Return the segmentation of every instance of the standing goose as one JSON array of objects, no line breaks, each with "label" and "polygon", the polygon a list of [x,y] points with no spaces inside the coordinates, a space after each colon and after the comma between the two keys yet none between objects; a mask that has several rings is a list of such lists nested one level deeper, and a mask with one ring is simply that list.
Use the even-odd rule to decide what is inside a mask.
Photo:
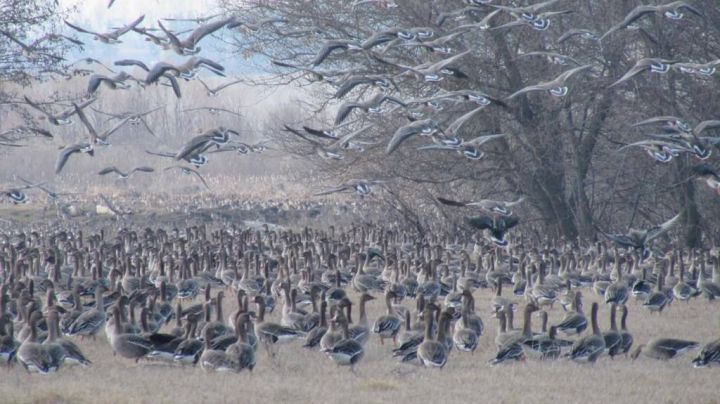
[{"label": "standing goose", "polygon": [[586,329],[588,325],[587,319],[583,313],[582,294],[580,291],[576,291],[574,301],[572,305],[572,310],[568,312],[562,322],[556,325],[557,329],[568,335],[578,335]]},{"label": "standing goose", "polygon": [[455,327],[455,331],[453,334],[453,341],[457,349],[461,351],[474,353],[479,343],[479,335],[470,326],[468,322],[468,318],[470,314],[470,307],[466,300],[463,306],[461,317],[459,325]]},{"label": "standing goose", "polygon": [[671,338],[654,338],[646,344],[642,344],[637,347],[631,355],[632,359],[637,359],[641,352],[642,353],[651,358],[661,360],[669,360],[690,350],[697,348],[699,345],[697,342]]},{"label": "standing goose", "polygon": [[341,366],[350,366],[352,371],[354,372],[354,366],[361,360],[364,355],[364,350],[362,344],[350,336],[347,319],[346,319],[340,315],[336,315],[333,321],[340,322],[343,330],[343,338],[332,346],[324,351],[328,357],[332,359],[337,364]]},{"label": "standing goose", "polygon": [[61,347],[64,353],[63,358],[63,365],[76,365],[89,366],[92,362],[88,360],[77,345],[73,342],[59,336],[59,316],[57,310],[51,310],[48,314],[48,326],[50,329],[49,340]]},{"label": "standing goose", "polygon": [[436,340],[432,339],[433,320],[433,316],[430,309],[438,309],[436,306],[428,304],[425,311],[426,325],[423,342],[418,347],[417,352],[417,356],[421,363],[426,367],[442,368],[446,364],[448,356],[444,342],[445,338],[445,322],[449,321],[449,316],[445,313],[441,314],[438,334]]},{"label": "standing goose", "polygon": [[622,306],[621,329],[620,333],[622,338],[622,352],[626,357],[633,344],[634,340],[632,335],[627,328],[626,322],[628,314],[628,310],[626,306]]},{"label": "standing goose", "polygon": [[392,291],[388,291],[385,296],[386,310],[387,308],[386,314],[378,318],[375,322],[373,328],[373,332],[379,335],[381,344],[383,346],[385,338],[392,338],[396,348],[397,346],[397,335],[402,325],[402,320],[396,315],[391,301],[397,297],[396,293]]},{"label": "standing goose", "polygon": [[212,349],[211,345],[212,333],[212,328],[206,328],[203,330],[204,344],[205,344],[203,352],[199,359],[199,362],[203,370],[207,371],[226,372],[238,372],[236,361],[228,354],[224,351]]},{"label": "standing goose", "polygon": [[616,321],[616,305],[611,303],[610,318],[610,330],[603,333],[603,337],[605,342],[605,352],[609,355],[612,360],[615,356],[623,351],[623,341],[622,334],[618,331]]},{"label": "standing goose", "polygon": [[258,307],[258,313],[256,321],[256,326],[255,330],[258,336],[258,340],[264,344],[267,352],[273,357],[277,353],[272,351],[271,348],[277,344],[287,343],[299,337],[299,333],[295,330],[291,328],[283,326],[279,324],[265,321],[265,300],[263,296],[257,295],[255,298],[255,302]]},{"label": "standing goose", "polygon": [[319,345],[321,340],[328,331],[327,318],[326,320],[327,304],[328,304],[325,298],[322,298],[320,304],[320,325],[314,328],[306,335],[304,347],[309,348],[314,348]]},{"label": "standing goose", "polygon": [[[362,344],[365,344],[369,338],[370,331],[369,327],[369,323],[367,318],[366,303],[371,300],[375,299],[374,297],[364,292],[360,297],[358,307],[359,305],[359,317],[357,323],[349,328],[350,337],[356,340]],[[345,298],[339,306],[344,307],[347,309],[346,318],[349,324],[352,323],[352,319],[351,312],[352,304],[349,299]]]},{"label": "standing goose", "polygon": [[48,352],[42,344],[35,342],[37,338],[37,322],[42,318],[42,314],[37,311],[33,311],[29,318],[30,330],[30,335],[22,342],[17,351],[17,359],[28,372],[36,372],[45,374],[51,371],[52,358]]},{"label": "standing goose", "polygon": [[500,338],[496,338],[496,344],[500,340],[499,348],[495,358],[491,360],[492,365],[497,364],[510,360],[525,360],[525,355],[523,345],[526,341],[532,338],[531,325],[531,319],[532,313],[538,310],[538,306],[532,303],[528,303],[525,308],[524,313],[523,331],[509,331]]},{"label": "standing goose", "polygon": [[606,346],[605,341],[602,334],[601,334],[597,319],[599,306],[598,303],[593,303],[591,310],[591,319],[593,334],[584,337],[576,341],[568,355],[573,361],[582,362],[594,363],[604,351]]},{"label": "standing goose", "polygon": [[[95,291],[95,307],[80,314],[76,320],[71,325],[68,330],[68,336],[80,336],[83,338],[90,336],[94,339],[99,331],[104,328],[106,321],[106,315],[103,302],[103,293],[105,290],[104,286],[98,285]],[[116,324],[119,323],[118,317],[115,317]]]},{"label": "standing goose", "polygon": [[236,343],[228,347],[225,351],[228,356],[235,362],[237,372],[247,368],[251,372],[256,364],[255,350],[248,342],[247,327],[250,322],[250,313],[242,313],[237,316],[235,327],[238,335],[238,339]]},{"label": "standing goose", "polygon": [[122,333],[122,319],[119,306],[113,306],[112,315],[116,324],[110,336],[110,341],[114,354],[118,354],[123,357],[129,359],[133,359],[136,363],[148,354],[153,350],[153,345],[151,341],[145,337],[139,334]]},{"label": "standing goose", "polygon": [[655,292],[649,294],[643,305],[647,308],[652,312],[656,312],[661,313],[665,307],[669,302],[668,296],[663,289],[663,282],[665,277],[663,271],[659,271],[661,272],[657,275],[656,288]]}]

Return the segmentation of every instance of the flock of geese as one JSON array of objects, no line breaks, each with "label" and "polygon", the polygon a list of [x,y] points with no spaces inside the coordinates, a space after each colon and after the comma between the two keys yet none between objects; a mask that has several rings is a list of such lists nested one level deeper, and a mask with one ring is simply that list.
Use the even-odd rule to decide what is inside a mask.
[{"label": "flock of geese", "polygon": [[[493,365],[530,358],[539,361],[568,360],[592,363],[605,356],[646,356],[664,361],[700,347],[700,342],[659,336],[637,345],[627,324],[632,300],[636,309],[656,313],[671,309],[672,302],[720,298],[720,253],[716,250],[672,250],[664,257],[644,258],[641,252],[600,242],[583,249],[564,244],[543,247],[520,245],[504,250],[464,232],[453,237],[433,234],[424,239],[400,227],[360,226],[347,230],[258,230],[235,226],[212,228],[202,225],[168,231],[148,227],[139,232],[120,227],[115,235],[49,229],[2,235],[0,246],[0,360],[10,366],[16,362],[31,372],[50,373],[72,365],[91,366],[93,360],[83,353],[84,340],[104,336],[116,357],[179,366],[199,366],[207,371],[230,372],[251,371],[258,363],[258,348],[273,362],[285,344],[318,351],[340,366],[354,368],[362,362],[367,343],[376,338],[382,346],[388,339],[387,359],[441,369],[454,355],[474,354],[481,338],[488,338],[481,312],[492,313],[499,323],[494,340],[497,351],[490,361]],[[697,368],[720,363],[720,340],[713,340],[699,350],[692,361]],[[604,331],[599,327],[600,304],[593,303],[588,317],[583,304],[586,294],[598,294],[608,311],[610,328]],[[384,313],[371,319],[367,304],[380,297],[384,300]],[[475,306],[476,297],[492,294],[488,312]],[[549,325],[549,314],[558,309],[566,313],[558,323]],[[223,310],[226,297],[236,300],[238,308],[230,312]],[[537,311],[542,322],[541,332],[536,332],[531,320]],[[514,327],[514,312],[522,312],[522,328]]]}]

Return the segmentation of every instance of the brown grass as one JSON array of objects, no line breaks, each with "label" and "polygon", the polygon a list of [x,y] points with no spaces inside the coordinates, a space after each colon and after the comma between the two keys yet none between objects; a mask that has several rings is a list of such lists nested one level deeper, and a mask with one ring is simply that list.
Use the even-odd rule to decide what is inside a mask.
[{"label": "brown grass", "polygon": [[[96,341],[79,342],[94,364],[88,369],[67,368],[54,375],[27,375],[18,365],[14,369],[0,371],[0,402],[107,402],[111,403],[228,402],[316,403],[323,399],[333,403],[430,402],[501,402],[514,403],[559,402],[615,403],[624,402],[718,402],[715,386],[720,375],[720,368],[693,369],[690,362],[693,353],[672,361],[662,362],[642,357],[634,362],[624,358],[602,358],[593,366],[580,365],[563,360],[550,363],[532,362],[493,366],[486,363],[494,354],[495,321],[489,315],[488,302],[492,294],[486,290],[476,291],[479,307],[487,328],[478,351],[473,355],[453,351],[446,367],[441,370],[431,370],[412,365],[401,365],[389,357],[390,345],[381,346],[373,337],[366,347],[366,354],[354,375],[346,368],[338,368],[320,353],[305,350],[297,343],[282,347],[279,358],[272,362],[264,352],[258,351],[258,364],[253,374],[208,374],[197,368],[180,368],[148,363],[139,364],[113,356],[104,335]],[[697,299],[689,304],[675,303],[661,315],[651,315],[638,304],[630,303],[629,325],[637,343],[658,336],[685,338],[706,342],[718,336],[717,304]],[[371,320],[382,311],[383,302],[373,301],[370,306]],[[608,328],[607,307],[601,307],[601,328]],[[562,317],[561,309],[550,312],[551,324]]]}]

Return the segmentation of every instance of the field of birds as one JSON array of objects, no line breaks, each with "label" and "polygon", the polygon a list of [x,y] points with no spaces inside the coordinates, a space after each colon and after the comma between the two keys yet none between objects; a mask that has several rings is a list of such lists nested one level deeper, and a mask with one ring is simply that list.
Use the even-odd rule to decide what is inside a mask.
[{"label": "field of birds", "polygon": [[716,0],[432,0],[323,0],[299,1],[221,0],[0,0],[0,368],[0,403],[261,402],[284,403],[479,402],[528,403],[563,402],[719,402],[716,386],[720,373],[720,113],[720,7]]}]

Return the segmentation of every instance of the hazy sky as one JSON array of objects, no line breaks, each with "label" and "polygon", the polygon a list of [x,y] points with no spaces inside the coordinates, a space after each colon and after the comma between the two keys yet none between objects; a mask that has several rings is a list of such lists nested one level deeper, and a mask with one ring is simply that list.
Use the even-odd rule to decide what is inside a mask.
[{"label": "hazy sky", "polygon": [[[141,16],[146,15],[141,27],[158,27],[157,21],[162,18],[191,18],[216,14],[217,10],[214,6],[215,0],[116,0],[111,9],[107,9],[108,0],[59,0],[61,7],[80,6],[80,11],[67,19],[75,25],[97,32],[106,32],[112,27],[124,25]],[[91,56],[110,64],[116,60],[130,58],[139,59],[148,64],[160,61],[175,61],[183,58],[170,51],[166,51],[147,41],[139,34],[131,32],[121,37],[123,44],[107,45],[93,40],[91,35],[78,33],[68,27],[66,31],[86,43],[84,51],[78,51],[72,56],[77,58]],[[219,46],[213,38],[207,36],[202,42],[203,56],[220,62],[231,72],[247,70],[246,62],[220,52]],[[164,25],[175,30],[181,30],[195,26],[192,22],[163,22]]]}]

